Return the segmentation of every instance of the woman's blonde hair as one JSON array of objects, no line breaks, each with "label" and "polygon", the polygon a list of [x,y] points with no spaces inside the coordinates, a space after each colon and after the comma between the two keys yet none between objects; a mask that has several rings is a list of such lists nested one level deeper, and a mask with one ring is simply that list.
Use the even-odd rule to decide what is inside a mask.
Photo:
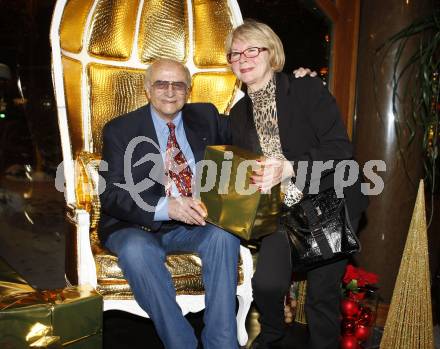
[{"label": "woman's blonde hair", "polygon": [[267,25],[252,19],[246,19],[243,24],[234,29],[228,36],[226,40],[225,47],[227,53],[230,53],[231,47],[234,40],[247,41],[252,41],[257,42],[268,49],[271,67],[274,71],[278,72],[282,70],[285,62],[285,56],[282,42],[276,33]]}]

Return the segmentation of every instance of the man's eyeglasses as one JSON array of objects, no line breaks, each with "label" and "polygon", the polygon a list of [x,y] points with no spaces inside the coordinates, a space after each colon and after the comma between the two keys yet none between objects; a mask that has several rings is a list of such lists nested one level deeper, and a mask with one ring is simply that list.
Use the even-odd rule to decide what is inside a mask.
[{"label": "man's eyeglasses", "polygon": [[152,85],[157,91],[162,93],[168,90],[170,85],[172,89],[172,90],[178,93],[182,94],[187,92],[188,90],[187,84],[185,82],[175,81],[170,81],[156,80]]},{"label": "man's eyeglasses", "polygon": [[252,58],[257,57],[262,51],[266,51],[269,49],[262,47],[263,48],[255,47],[250,47],[241,52],[235,51],[233,51],[227,54],[227,59],[229,63],[237,62],[240,58],[242,54],[246,57],[248,58]]}]

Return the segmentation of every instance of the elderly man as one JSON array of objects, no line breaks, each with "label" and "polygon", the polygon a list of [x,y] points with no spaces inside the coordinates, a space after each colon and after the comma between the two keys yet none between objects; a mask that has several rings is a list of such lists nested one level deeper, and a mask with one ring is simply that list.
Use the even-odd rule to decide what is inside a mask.
[{"label": "elderly man", "polygon": [[[105,246],[118,256],[119,264],[132,289],[136,301],[150,316],[165,347],[169,349],[195,349],[198,344],[193,329],[184,317],[176,301],[176,295],[170,274],[164,265],[166,254],[172,251],[196,252],[202,258],[206,306],[202,339],[204,349],[237,349],[235,310],[235,295],[237,283],[237,265],[239,253],[239,240],[232,235],[204,221],[206,213],[200,202],[192,197],[191,183],[196,173],[195,163],[203,158],[205,147],[209,145],[229,143],[230,134],[226,119],[219,116],[218,112],[212,104],[186,104],[192,77],[186,67],[176,61],[161,59],[151,65],[145,73],[145,88],[150,104],[114,119],[105,126],[103,133],[103,160],[108,163],[108,171],[100,172],[106,183],[106,189],[101,195],[101,220],[99,226],[100,237]],[[127,172],[131,177],[127,182]]]}]

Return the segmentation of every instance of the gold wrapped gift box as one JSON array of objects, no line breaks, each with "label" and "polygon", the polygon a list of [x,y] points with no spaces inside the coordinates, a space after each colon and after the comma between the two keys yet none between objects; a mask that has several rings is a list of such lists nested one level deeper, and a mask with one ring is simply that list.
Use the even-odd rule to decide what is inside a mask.
[{"label": "gold wrapped gift box", "polygon": [[264,194],[257,190],[256,186],[250,183],[250,178],[253,170],[259,167],[257,161],[261,156],[234,146],[208,146],[205,151],[204,166],[201,170],[200,197],[208,212],[207,221],[245,240],[256,239],[273,232],[277,229],[281,198],[280,185],[275,186],[270,193]]},{"label": "gold wrapped gift box", "polygon": [[102,347],[102,298],[92,287],[67,287],[63,289],[48,291],[36,291],[7,264],[0,257],[0,348],[16,349],[43,348],[94,349]]}]

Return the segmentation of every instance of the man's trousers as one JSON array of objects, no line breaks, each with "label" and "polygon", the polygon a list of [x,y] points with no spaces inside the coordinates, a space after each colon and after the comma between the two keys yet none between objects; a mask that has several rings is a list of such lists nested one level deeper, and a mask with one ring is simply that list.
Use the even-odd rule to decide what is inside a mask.
[{"label": "man's trousers", "polygon": [[236,305],[237,270],[240,243],[238,238],[208,223],[204,226],[194,226],[180,225],[164,234],[157,234],[134,228],[127,228],[119,230],[111,234],[106,242],[105,246],[118,256],[118,262],[133,292],[135,298],[138,303],[148,314],[152,320],[160,338],[167,349],[197,349],[197,340],[192,327],[182,314],[180,307],[176,302],[176,295],[171,276],[165,265],[166,254],[173,252],[196,252],[202,260],[202,272],[205,289],[205,305],[204,322],[205,326],[202,333],[202,340],[204,349],[231,349],[238,348],[237,339],[237,329],[235,313]]}]

